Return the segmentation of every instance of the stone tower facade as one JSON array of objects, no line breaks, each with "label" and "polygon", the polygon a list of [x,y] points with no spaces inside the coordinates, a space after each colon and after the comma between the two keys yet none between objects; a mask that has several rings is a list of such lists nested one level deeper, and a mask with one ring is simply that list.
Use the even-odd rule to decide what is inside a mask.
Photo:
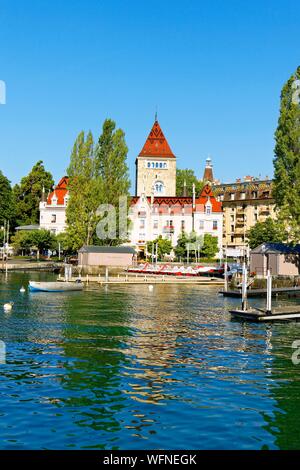
[{"label": "stone tower facade", "polygon": [[136,160],[136,196],[143,194],[147,196],[164,196],[171,197],[176,196],[176,158],[171,149],[156,118],[148,137],[141,151]]}]

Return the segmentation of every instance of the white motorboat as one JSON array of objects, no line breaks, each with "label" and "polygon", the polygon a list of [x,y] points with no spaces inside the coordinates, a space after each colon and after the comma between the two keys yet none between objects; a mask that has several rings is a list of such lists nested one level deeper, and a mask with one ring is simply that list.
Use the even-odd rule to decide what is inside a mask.
[{"label": "white motorboat", "polygon": [[29,281],[29,290],[32,292],[60,292],[77,291],[81,291],[83,288],[83,284],[81,281],[75,282],[58,281],[56,282],[41,282]]}]

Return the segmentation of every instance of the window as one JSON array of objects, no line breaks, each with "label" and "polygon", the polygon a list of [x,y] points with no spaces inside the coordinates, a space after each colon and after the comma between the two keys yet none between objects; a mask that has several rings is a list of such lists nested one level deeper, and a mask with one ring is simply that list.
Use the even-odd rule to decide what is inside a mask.
[{"label": "window", "polygon": [[56,223],[56,214],[52,214],[51,217],[51,223]]},{"label": "window", "polygon": [[145,227],[145,219],[141,219],[140,222],[140,229],[144,229]]},{"label": "window", "polygon": [[151,166],[151,162],[148,162],[147,165],[149,169]]},{"label": "window", "polygon": [[159,163],[157,161],[156,163],[156,168],[160,167],[159,166]]},{"label": "window", "polygon": [[165,164],[163,165],[166,170],[167,167],[167,163],[163,163]]},{"label": "window", "polygon": [[245,192],[241,192],[240,195],[241,199],[245,199]]},{"label": "window", "polygon": [[234,215],[231,215],[230,218],[231,218],[231,222],[234,222]]},{"label": "window", "polygon": [[205,221],[201,220],[199,222],[199,228],[200,230],[204,230],[204,222]]},{"label": "window", "polygon": [[218,222],[214,220],[213,223],[213,230],[217,230],[218,228]]},{"label": "window", "polygon": [[185,229],[185,222],[183,219],[181,222],[181,231],[183,232]]},{"label": "window", "polygon": [[160,161],[159,167],[162,168],[163,167],[163,163],[161,162]]},{"label": "window", "polygon": [[205,210],[206,214],[210,215],[211,213],[211,207],[212,206],[209,205],[205,206]]},{"label": "window", "polygon": [[235,199],[235,194],[233,193],[230,194],[230,199],[233,200]]},{"label": "window", "polygon": [[164,184],[162,182],[158,181],[156,183],[155,181],[154,188],[154,194],[159,195],[163,195],[164,193]]},{"label": "window", "polygon": [[153,225],[153,229],[158,229],[158,220],[154,220]]}]

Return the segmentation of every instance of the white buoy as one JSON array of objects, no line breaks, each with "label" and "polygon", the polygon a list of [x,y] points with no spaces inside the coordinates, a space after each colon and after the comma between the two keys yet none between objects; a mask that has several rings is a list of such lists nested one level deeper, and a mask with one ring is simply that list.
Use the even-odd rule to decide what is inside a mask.
[{"label": "white buoy", "polygon": [[150,292],[152,292],[154,288],[154,286],[153,285],[149,285],[148,288]]},{"label": "white buoy", "polygon": [[20,290],[21,293],[24,293],[26,291],[23,285]]},{"label": "white buoy", "polygon": [[13,302],[8,302],[10,303],[5,303],[3,306],[4,311],[11,311],[14,304]]}]

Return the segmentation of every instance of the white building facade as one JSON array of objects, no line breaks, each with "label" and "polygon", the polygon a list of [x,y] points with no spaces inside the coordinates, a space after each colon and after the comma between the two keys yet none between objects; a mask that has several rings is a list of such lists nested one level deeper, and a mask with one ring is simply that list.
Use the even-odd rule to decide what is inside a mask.
[{"label": "white building facade", "polygon": [[52,233],[56,235],[65,231],[66,229],[66,209],[68,202],[69,196],[69,192],[67,188],[68,179],[65,175],[59,182],[54,191],[49,194],[46,199],[44,196],[39,206],[40,210],[40,228],[48,230]]},{"label": "white building facade", "polygon": [[[178,239],[184,233],[188,235],[194,231],[198,237],[207,234],[217,237],[219,251],[217,256],[222,257],[223,221],[222,203],[215,198],[211,188],[212,168],[209,160],[206,166],[207,182],[200,194],[196,195],[194,191],[193,197],[176,196],[176,159],[156,119],[143,148],[136,160],[136,195],[131,198],[129,214],[130,224],[127,243],[134,247],[140,253],[147,253],[147,242],[155,240],[160,236],[171,241],[174,248],[177,244]],[[49,230],[56,235],[66,230],[66,209],[69,197],[68,184],[68,179],[65,175],[60,181],[53,191],[40,202],[40,227]]]}]

